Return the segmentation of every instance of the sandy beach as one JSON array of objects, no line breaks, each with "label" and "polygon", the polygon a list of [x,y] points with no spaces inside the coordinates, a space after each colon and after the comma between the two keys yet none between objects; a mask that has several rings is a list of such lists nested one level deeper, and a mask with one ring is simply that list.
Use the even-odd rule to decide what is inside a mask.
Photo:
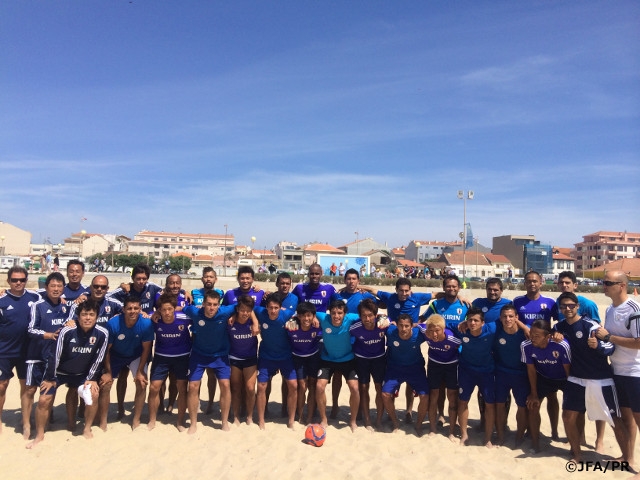
[{"label": "sandy beach", "polygon": [[[521,448],[514,448],[515,408],[511,408],[506,446],[489,449],[481,445],[481,434],[477,428],[479,416],[475,393],[470,403],[470,446],[463,447],[450,441],[443,430],[435,437],[416,437],[412,425],[401,424],[401,431],[393,434],[387,432],[391,422],[386,422],[384,431],[372,433],[361,427],[353,434],[348,427],[348,388],[343,388],[340,399],[341,405],[339,417],[330,422],[324,447],[316,448],[302,443],[305,425],[297,425],[297,431],[287,429],[285,419],[280,417],[280,377],[276,377],[270,401],[266,430],[260,431],[256,425],[232,426],[228,433],[221,430],[217,399],[213,415],[199,414],[198,432],[192,436],[178,432],[174,425],[175,415],[161,414],[153,432],[146,429],[147,411],[143,412],[142,427],[132,432],[130,426],[134,387],[130,379],[126,401],[127,415],[122,422],[116,420],[115,395],[113,391],[107,433],[94,426],[94,438],[88,441],[80,435],[81,425],[72,433],[65,430],[66,416],[63,403],[66,388],[62,387],[56,399],[54,410],[56,419],[45,436],[45,440],[33,450],[27,450],[21,434],[18,383],[14,377],[9,388],[3,418],[0,455],[8,478],[156,478],[160,479],[210,477],[222,479],[379,478],[408,478],[439,474],[454,478],[516,478],[539,479],[561,478],[586,472],[567,473],[566,465],[569,458],[568,443],[551,441],[549,422],[543,407],[541,434],[543,450],[540,454],[530,453],[530,442],[526,441]],[[583,459],[592,461],[612,459],[620,454],[611,428],[607,428],[604,457],[594,452],[595,427],[593,422],[587,422]],[[602,318],[609,300],[602,294],[586,294],[598,304]],[[223,278],[216,286],[225,289],[236,287],[235,278]],[[469,299],[484,296],[484,290],[465,290],[460,294]],[[607,472],[607,478],[629,478],[630,472]],[[396,404],[400,418],[404,418],[404,398],[402,393]],[[190,280],[183,285],[189,289],[201,285],[197,279]],[[265,290],[274,290],[274,283],[258,283]],[[111,289],[116,287],[120,277],[110,276]],[[512,298],[523,291],[506,291],[504,297]],[[201,406],[205,407],[205,388],[201,394]],[[564,441],[564,430],[560,421],[560,435]],[[557,293],[542,293],[555,298]],[[418,288],[414,291],[434,291]],[[83,283],[90,282],[87,274]]]}]

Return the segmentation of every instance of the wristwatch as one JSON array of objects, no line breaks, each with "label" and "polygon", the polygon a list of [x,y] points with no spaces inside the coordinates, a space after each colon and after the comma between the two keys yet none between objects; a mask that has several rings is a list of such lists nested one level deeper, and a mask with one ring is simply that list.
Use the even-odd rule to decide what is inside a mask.
[{"label": "wristwatch", "polygon": [[609,342],[611,337],[611,334],[608,334],[604,336],[602,340],[604,341],[602,342]]}]

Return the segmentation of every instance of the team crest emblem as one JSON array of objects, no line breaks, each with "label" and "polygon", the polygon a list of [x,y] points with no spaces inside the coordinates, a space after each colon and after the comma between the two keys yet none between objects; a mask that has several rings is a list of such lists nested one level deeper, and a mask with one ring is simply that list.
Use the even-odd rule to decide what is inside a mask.
[{"label": "team crest emblem", "polygon": [[559,352],[557,351],[553,351],[553,353],[552,353],[554,358],[557,358],[555,359],[559,358]]},{"label": "team crest emblem", "polygon": [[110,306],[106,306],[105,309],[105,313],[108,313],[106,314],[110,313],[111,309],[111,307]]},{"label": "team crest emblem", "polygon": [[330,329],[329,327],[325,329],[325,333],[330,334],[331,332],[331,327]]},{"label": "team crest emblem", "polygon": [[150,299],[150,292],[146,292],[146,298],[149,299]]},{"label": "team crest emblem", "polygon": [[445,350],[449,350],[450,349],[450,345],[445,345],[444,348]]},{"label": "team crest emblem", "polygon": [[326,291],[323,290],[321,293],[322,297],[326,297]]},{"label": "team crest emblem", "polygon": [[482,308],[483,313],[486,313],[488,310],[488,306],[487,308],[486,306]]},{"label": "team crest emblem", "polygon": [[463,337],[463,339],[462,339],[464,343],[468,343],[470,341],[468,337]]},{"label": "team crest emblem", "polygon": [[124,340],[125,339],[125,335],[123,334],[119,334],[117,338],[120,340]]},{"label": "team crest emblem", "polygon": [[506,339],[502,338],[501,339],[500,337],[499,342],[501,345],[505,345],[506,343]]},{"label": "team crest emblem", "polygon": [[183,331],[184,329],[184,325],[179,325],[178,328],[179,331]]},{"label": "team crest emblem", "polygon": [[393,344],[396,348],[397,347],[399,346],[399,342],[398,341],[394,341]]},{"label": "team crest emblem", "polygon": [[458,308],[456,311],[457,314],[460,315],[462,314],[462,308]]},{"label": "team crest emblem", "polygon": [[199,326],[205,326],[205,322],[204,320],[200,320],[198,323]]},{"label": "team crest emblem", "polygon": [[543,310],[547,309],[547,304],[543,303],[544,304],[540,304],[541,311],[542,310]]},{"label": "team crest emblem", "polygon": [[316,337],[317,333],[318,332],[312,332],[311,337],[314,338]]},{"label": "team crest emblem", "polygon": [[62,307],[62,312],[65,313],[66,313],[66,307]]},{"label": "team crest emblem", "polygon": [[400,309],[401,307],[402,306],[398,303],[397,302],[394,306],[396,309]]},{"label": "team crest emblem", "polygon": [[385,334],[384,332],[379,332],[379,337],[382,338],[386,335]]},{"label": "team crest emblem", "polygon": [[575,338],[581,339],[583,337],[583,333],[581,331],[577,331],[579,332],[576,332],[575,336],[577,337]]},{"label": "team crest emblem", "polygon": [[97,337],[94,336],[90,337],[89,341],[90,345],[94,345],[96,342],[96,338]]},{"label": "team crest emblem", "polygon": [[262,328],[267,329],[269,328],[269,325],[267,323],[263,323],[262,326]]}]

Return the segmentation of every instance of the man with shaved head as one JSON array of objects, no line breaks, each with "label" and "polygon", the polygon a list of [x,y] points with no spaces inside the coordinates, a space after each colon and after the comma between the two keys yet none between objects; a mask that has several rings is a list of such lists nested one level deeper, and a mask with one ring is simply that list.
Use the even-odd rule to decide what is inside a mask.
[{"label": "man with shaved head", "polygon": [[616,348],[610,358],[614,373],[614,379],[624,424],[629,444],[628,450],[630,458],[624,458],[631,465],[635,465],[633,456],[636,434],[636,425],[640,426],[640,304],[627,296],[628,278],[623,271],[608,271],[604,278],[604,294],[613,300],[606,312],[604,328],[597,329],[597,337],[606,342],[611,342]]}]

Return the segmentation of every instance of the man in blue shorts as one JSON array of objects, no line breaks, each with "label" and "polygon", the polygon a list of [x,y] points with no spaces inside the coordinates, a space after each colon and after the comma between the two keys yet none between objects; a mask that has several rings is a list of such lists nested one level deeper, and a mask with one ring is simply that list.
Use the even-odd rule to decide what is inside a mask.
[{"label": "man in blue shorts", "polygon": [[613,376],[613,371],[607,359],[613,352],[615,347],[612,343],[596,338],[596,333],[600,325],[586,316],[580,317],[578,313],[579,303],[576,294],[567,292],[560,295],[557,302],[566,319],[553,326],[555,330],[561,334],[571,347],[571,358],[570,375],[564,390],[562,419],[571,448],[572,459],[577,462],[582,461],[580,440],[584,429],[584,418],[587,402],[587,395],[597,403],[606,404],[606,409],[597,409],[589,412],[591,418],[605,420],[612,426],[624,460],[629,459],[632,455],[628,450],[629,444],[620,412]]},{"label": "man in blue shorts", "polygon": [[190,422],[188,433],[193,435],[197,430],[197,415],[199,407],[199,391],[202,377],[206,368],[214,369],[220,388],[221,429],[227,432],[230,428],[228,422],[231,400],[230,385],[229,340],[226,329],[229,318],[235,310],[235,305],[220,306],[220,294],[214,290],[208,290],[205,294],[204,302],[201,309],[194,306],[188,306],[183,311],[192,321],[193,346],[190,358],[188,378],[189,382],[187,399]]},{"label": "man in blue shorts", "polygon": [[293,429],[294,425],[297,402],[297,378],[292,356],[292,351],[286,328],[286,324],[293,314],[290,310],[282,310],[281,297],[277,294],[271,294],[267,302],[267,307],[256,307],[255,312],[260,328],[261,340],[258,353],[258,382],[256,403],[258,415],[258,425],[261,430],[265,429],[266,392],[269,380],[279,371],[282,376],[282,381],[287,383],[287,402],[288,428]]},{"label": "man in blue shorts", "polygon": [[349,426],[353,432],[357,428],[356,417],[360,401],[358,379],[351,343],[350,328],[352,324],[358,320],[358,315],[352,314],[346,314],[346,308],[344,302],[337,300],[330,302],[329,313],[319,314],[320,326],[323,332],[323,346],[321,352],[321,360],[316,389],[316,401],[320,417],[320,423],[326,428],[328,424],[326,413],[326,387],[332,375],[336,372],[340,372],[345,378],[350,390],[350,413]]},{"label": "man in blue shorts", "polygon": [[[117,378],[121,370],[126,367],[131,371],[135,385],[134,405],[132,425],[134,431],[140,424],[140,418],[144,406],[148,381],[147,372],[148,363],[151,357],[151,351],[154,338],[153,321],[143,316],[139,298],[132,295],[124,299],[123,313],[110,319],[107,323],[107,329],[109,333],[107,358],[101,379],[100,404],[100,428],[106,430],[111,387],[113,382],[113,378]],[[123,409],[119,414],[120,419],[124,413]]]},{"label": "man in blue shorts", "polygon": [[531,435],[532,445],[535,452],[540,452],[539,434],[541,421],[540,412],[540,404],[548,395],[564,389],[570,369],[571,353],[569,344],[564,340],[557,342],[552,339],[552,332],[550,324],[543,320],[535,320],[530,329],[530,339],[521,343],[522,362],[526,364],[530,389],[530,393],[527,398],[528,420],[528,428]]},{"label": "man in blue shorts", "polygon": [[43,380],[40,386],[40,396],[36,412],[36,438],[26,446],[32,448],[44,439],[44,432],[53,404],[57,388],[63,384],[67,385],[68,391],[66,397],[67,427],[72,433],[75,429],[75,415],[78,404],[78,395],[81,391],[86,404],[83,436],[88,439],[93,437],[91,427],[97,412],[99,390],[98,383],[101,373],[107,347],[108,331],[97,325],[98,305],[92,300],[88,300],[79,305],[77,325],[65,327],[61,330],[56,343],[56,348],[51,350]]},{"label": "man in blue shorts", "polygon": [[151,369],[148,403],[149,407],[149,417],[148,430],[154,429],[158,410],[161,403],[160,390],[170,373],[174,375],[176,381],[178,409],[176,426],[179,432],[185,431],[184,420],[187,404],[187,380],[191,347],[191,338],[189,330],[191,323],[190,319],[183,313],[177,311],[177,302],[175,294],[163,293],[159,298],[157,303],[160,319],[153,325],[155,333],[155,349]]},{"label": "man in blue shorts", "polygon": [[427,377],[429,386],[429,410],[430,436],[435,435],[437,431],[438,417],[438,408],[444,409],[439,404],[439,396],[445,396],[441,385],[445,386],[448,403],[449,423],[449,437],[450,441],[455,441],[455,429],[457,422],[458,394],[458,376],[459,350],[461,342],[446,325],[445,320],[440,314],[434,314],[427,317],[425,334],[429,348],[428,355]]},{"label": "man in blue shorts", "polygon": [[28,399],[26,395],[26,351],[28,340],[28,327],[30,320],[31,306],[40,300],[40,296],[34,292],[25,290],[29,272],[23,267],[16,266],[9,269],[7,277],[10,288],[0,295],[0,432],[2,432],[1,416],[5,401],[7,387],[15,369],[20,385],[20,394],[23,417],[23,433],[26,439],[30,437],[28,412],[25,422],[24,416],[28,405]]},{"label": "man in blue shorts", "polygon": [[413,320],[408,314],[400,314],[395,325],[390,326],[386,332],[388,349],[387,354],[387,367],[382,388],[382,396],[384,405],[393,424],[393,432],[399,431],[399,424],[393,400],[398,391],[401,384],[405,382],[419,395],[419,401],[417,419],[415,425],[416,434],[422,436],[422,424],[427,414],[429,402],[429,388],[424,366],[425,361],[419,346],[426,341],[424,331],[418,327],[414,327]]},{"label": "man in blue shorts", "polygon": [[36,391],[42,383],[47,366],[47,362],[51,357],[51,353],[54,349],[58,335],[68,321],[70,307],[61,301],[61,296],[64,290],[65,280],[63,275],[57,271],[47,276],[45,283],[45,290],[42,299],[32,305],[30,322],[28,327],[29,339],[26,357],[27,368],[26,383],[26,404],[23,404],[23,421],[27,421],[23,426],[23,431],[30,430],[30,415]]},{"label": "man in blue shorts", "polygon": [[526,403],[530,390],[526,367],[522,362],[521,345],[526,339],[529,329],[518,320],[518,315],[513,304],[509,304],[502,307],[495,337],[493,350],[495,363],[496,399],[496,428],[498,445],[504,445],[504,433],[507,422],[507,410],[506,406],[507,398],[513,393],[517,407],[516,419],[517,429],[515,442],[517,447],[522,443],[527,423]]},{"label": "man in blue shorts", "polygon": [[385,331],[389,324],[387,320],[378,325],[378,306],[374,300],[366,298],[358,306],[359,320],[352,324],[349,331],[352,338],[352,347],[355,358],[356,369],[358,376],[360,399],[360,410],[367,430],[373,431],[369,410],[370,404],[369,390],[371,377],[373,379],[376,395],[375,399],[376,411],[376,428],[381,428],[384,409],[382,397],[382,383],[384,379],[386,368],[386,338]]}]

